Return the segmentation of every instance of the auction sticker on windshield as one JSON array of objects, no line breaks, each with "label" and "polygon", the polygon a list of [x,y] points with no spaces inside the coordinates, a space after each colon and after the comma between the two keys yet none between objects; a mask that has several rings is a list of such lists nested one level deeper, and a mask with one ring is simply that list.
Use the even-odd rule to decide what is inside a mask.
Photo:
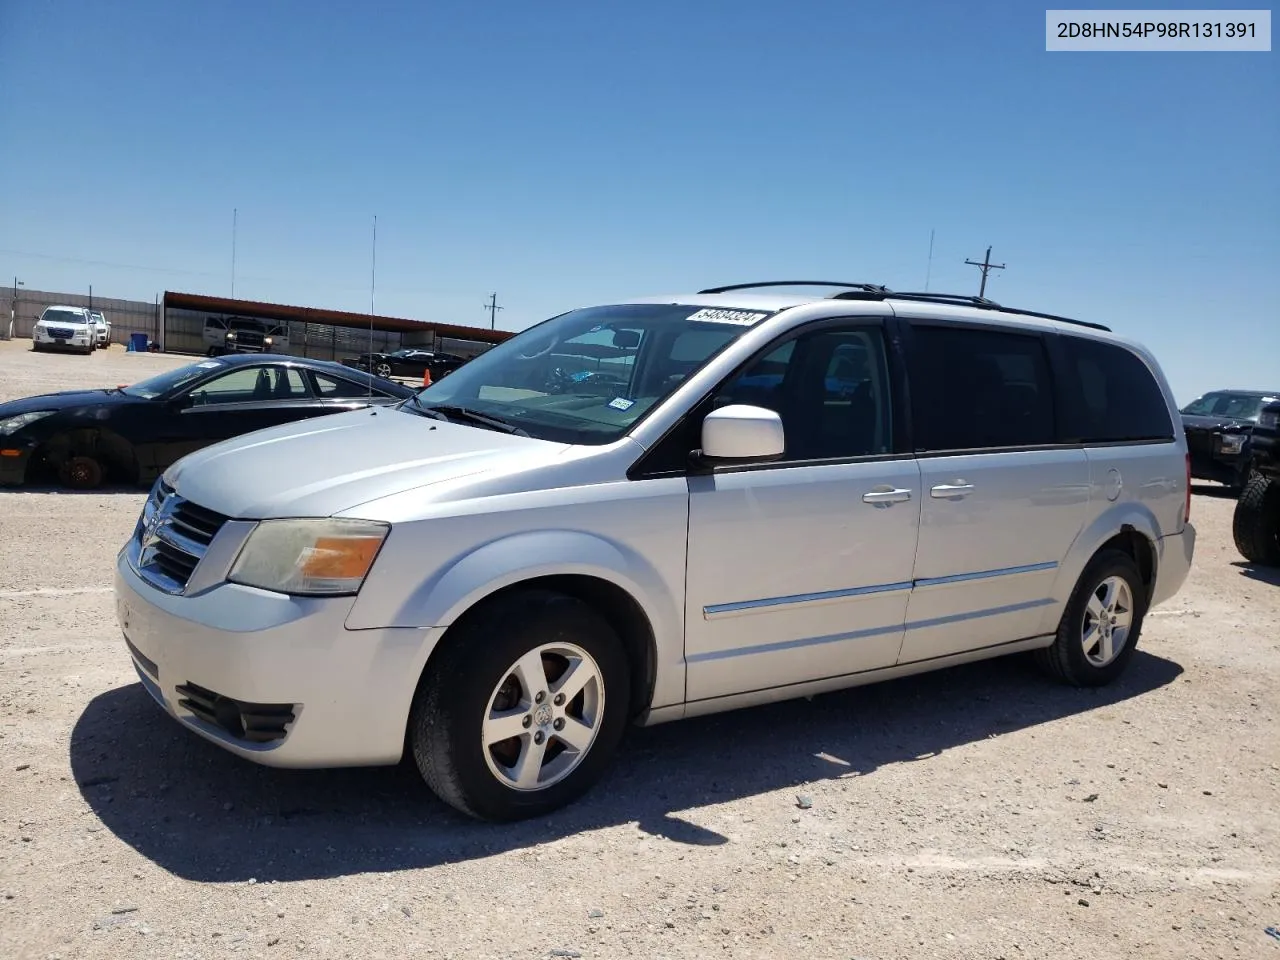
[{"label": "auction sticker on windshield", "polygon": [[708,308],[699,310],[687,318],[692,322],[725,323],[747,326],[752,326],[769,315],[763,312],[756,312]]}]

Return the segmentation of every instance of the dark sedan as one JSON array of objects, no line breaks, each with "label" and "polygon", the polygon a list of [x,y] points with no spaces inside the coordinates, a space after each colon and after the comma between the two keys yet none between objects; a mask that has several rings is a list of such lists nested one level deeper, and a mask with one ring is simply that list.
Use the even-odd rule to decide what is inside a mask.
[{"label": "dark sedan", "polygon": [[231,355],[195,363],[125,387],[59,392],[0,404],[0,486],[57,481],[74,489],[93,489],[106,482],[147,484],[181,456],[222,440],[285,423],[376,405],[392,404],[413,396],[416,390],[333,363],[279,355]]},{"label": "dark sedan", "polygon": [[1205,394],[1183,408],[1181,412],[1191,460],[1192,478],[1221,482],[1236,491],[1241,490],[1249,478],[1251,453],[1249,447],[1253,427],[1257,424],[1263,407],[1280,397],[1280,391],[1221,390]]},{"label": "dark sedan", "polygon": [[438,380],[464,364],[467,359],[451,354],[406,348],[388,353],[368,353],[342,360],[344,365],[357,369],[374,372],[377,376],[385,378],[400,377],[421,380],[429,369],[433,381]]}]

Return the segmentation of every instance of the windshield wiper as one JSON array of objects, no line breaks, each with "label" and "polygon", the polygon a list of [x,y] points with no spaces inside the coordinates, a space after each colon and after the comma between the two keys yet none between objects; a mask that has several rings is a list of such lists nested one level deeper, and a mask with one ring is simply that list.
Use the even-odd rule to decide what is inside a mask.
[{"label": "windshield wiper", "polygon": [[444,418],[458,420],[508,434],[529,437],[527,431],[503,419],[456,405],[442,404],[424,405],[415,394],[414,400],[416,405],[429,415],[434,413]]}]

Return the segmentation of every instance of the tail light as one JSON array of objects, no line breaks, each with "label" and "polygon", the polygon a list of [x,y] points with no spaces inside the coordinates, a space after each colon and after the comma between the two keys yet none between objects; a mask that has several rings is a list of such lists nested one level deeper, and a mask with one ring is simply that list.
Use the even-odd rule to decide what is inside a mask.
[{"label": "tail light", "polygon": [[1192,493],[1191,492],[1191,458],[1189,453],[1185,457],[1186,467],[1186,489],[1184,515],[1184,523],[1189,521],[1190,517]]}]

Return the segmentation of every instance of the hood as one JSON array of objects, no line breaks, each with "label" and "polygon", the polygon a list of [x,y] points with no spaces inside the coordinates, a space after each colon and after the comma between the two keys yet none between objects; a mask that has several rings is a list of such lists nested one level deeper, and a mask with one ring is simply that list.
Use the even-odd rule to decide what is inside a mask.
[{"label": "hood", "polygon": [[0,403],[0,419],[24,413],[49,410],[62,411],[73,411],[80,408],[110,406],[147,402],[112,389],[98,389],[56,392]]},{"label": "hood", "polygon": [[256,519],[327,516],[385,496],[502,468],[543,463],[562,454],[569,446],[427,418],[395,409],[383,408],[331,415],[255,432],[207,447],[183,458],[165,473],[166,481],[193,502],[233,518]]},{"label": "hood", "polygon": [[1251,420],[1221,416],[1213,416],[1182,414],[1183,427],[1199,431],[1227,429],[1237,430],[1251,428],[1255,425]]}]

